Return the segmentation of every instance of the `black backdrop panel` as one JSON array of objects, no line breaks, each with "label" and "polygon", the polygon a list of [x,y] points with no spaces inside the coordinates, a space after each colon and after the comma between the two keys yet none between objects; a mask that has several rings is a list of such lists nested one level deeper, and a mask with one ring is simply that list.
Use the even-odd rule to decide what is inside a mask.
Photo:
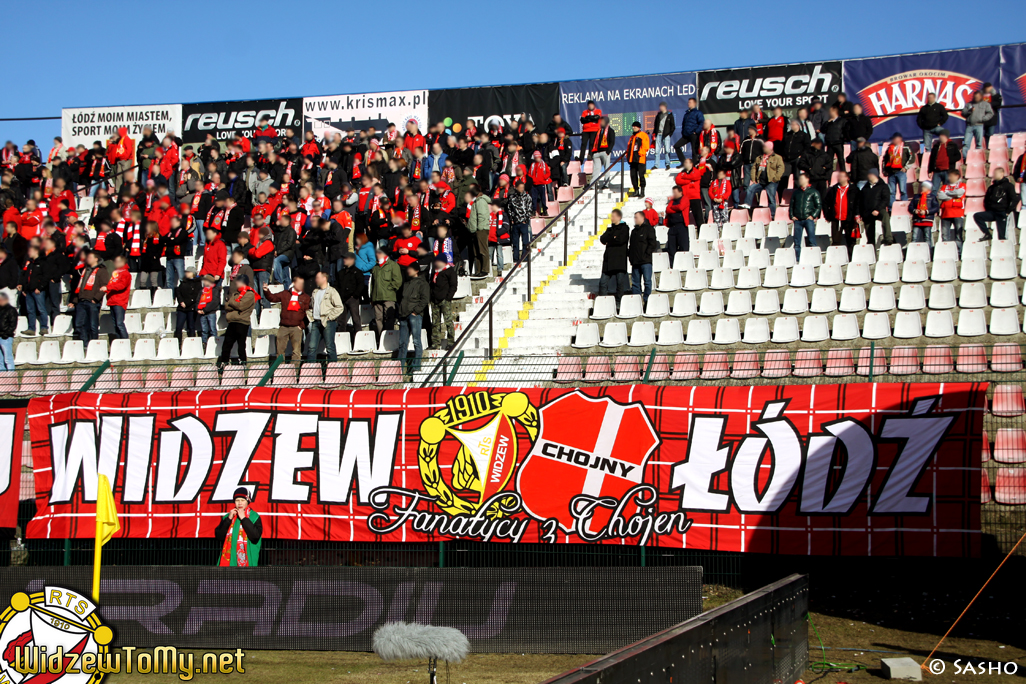
[{"label": "black backdrop panel", "polygon": [[431,125],[449,118],[461,127],[470,118],[480,121],[496,115],[508,119],[526,111],[541,130],[559,110],[559,83],[552,83],[430,90],[428,100],[428,112]]},{"label": "black backdrop panel", "polygon": [[[604,653],[619,648],[701,613],[701,567],[527,568],[414,568],[280,567],[229,569],[174,566],[114,566],[103,569],[100,615],[117,633],[116,646],[150,647],[164,645],[189,648],[370,651],[373,631],[385,622],[399,620],[459,628],[467,635],[475,652]],[[40,592],[46,584],[89,593],[92,569],[87,567],[8,568],[2,575],[0,601],[19,591]]]}]

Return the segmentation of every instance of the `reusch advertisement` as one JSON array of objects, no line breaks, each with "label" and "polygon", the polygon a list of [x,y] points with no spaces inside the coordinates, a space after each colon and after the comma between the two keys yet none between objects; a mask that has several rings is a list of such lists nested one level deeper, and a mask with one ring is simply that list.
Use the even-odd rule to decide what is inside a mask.
[{"label": "reusch advertisement", "polygon": [[768,114],[773,108],[779,106],[791,117],[799,107],[809,106],[815,101],[832,102],[841,90],[842,78],[842,63],[838,61],[822,62],[707,71],[698,72],[699,109],[717,123],[733,123],[739,111],[759,104]]},{"label": "reusch advertisement", "polygon": [[479,128],[487,126],[489,118],[498,117],[507,122],[519,118],[525,111],[539,129],[543,129],[552,116],[559,110],[559,84],[554,82],[534,84],[433,90],[429,91],[428,110],[431,123],[444,122],[448,132],[459,134],[469,119],[474,120]]},{"label": "reusch advertisement", "polygon": [[301,97],[288,99],[258,100],[188,104],[182,106],[183,129],[182,138],[185,143],[201,143],[205,141],[207,134],[213,134],[218,141],[225,143],[232,140],[238,132],[247,137],[252,137],[254,130],[265,115],[269,120],[269,125],[282,134],[286,128],[291,128],[300,136],[303,128]]},{"label": "reusch advertisement", "polygon": [[61,136],[65,145],[71,147],[81,144],[90,149],[94,142],[98,141],[105,146],[110,137],[118,134],[118,130],[123,127],[128,129],[128,135],[137,141],[142,138],[145,128],[150,127],[159,140],[168,132],[180,134],[182,130],[182,105],[178,104],[72,108],[62,109]]},{"label": "reusch advertisement", "polygon": [[303,131],[313,131],[319,140],[338,132],[344,134],[349,131],[365,130],[372,126],[379,131],[386,129],[389,123],[394,123],[401,133],[405,130],[406,123],[412,120],[416,122],[421,131],[426,131],[428,124],[428,90],[308,97],[303,99]]},{"label": "reusch advertisement", "polygon": [[917,123],[918,110],[927,102],[928,93],[936,94],[937,102],[950,111],[945,127],[955,136],[964,135],[965,125],[960,111],[972,98],[973,92],[982,88],[984,82],[999,83],[1001,74],[1000,51],[997,47],[927,53],[845,61],[845,90],[849,99],[862,105],[865,113],[873,119],[874,129],[871,140],[884,141],[897,132],[910,139],[922,139],[923,134]]},{"label": "reusch advertisement", "polygon": [[450,539],[513,543],[594,543],[810,555],[974,555],[979,549],[981,432],[986,383],[755,386],[751,387],[622,386],[581,389],[470,390],[466,388],[340,391],[281,389],[130,394],[68,394],[30,399],[29,411],[35,474],[36,514],[27,527],[28,538],[80,538],[93,536],[98,474],[109,478],[122,523],[119,536],[131,538],[211,538],[240,486],[248,488],[265,537],[298,540],[422,542]]},{"label": "reusch advertisement", "polygon": [[687,107],[687,99],[696,96],[696,75],[693,71],[660,75],[564,82],[560,82],[560,113],[576,133],[581,131],[580,118],[589,100],[595,100],[597,109],[610,118],[610,125],[617,135],[615,150],[625,150],[633,122],[641,121],[643,130],[651,134],[659,104],[665,101],[670,111],[676,112],[677,120]]}]

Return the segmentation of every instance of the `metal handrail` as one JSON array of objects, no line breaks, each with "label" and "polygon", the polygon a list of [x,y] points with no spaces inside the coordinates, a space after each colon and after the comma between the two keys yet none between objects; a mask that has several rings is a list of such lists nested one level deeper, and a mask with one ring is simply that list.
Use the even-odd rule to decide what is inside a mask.
[{"label": "metal handrail", "polygon": [[[530,269],[532,251],[536,243],[562,218],[564,222],[564,253],[563,264],[567,261],[567,245],[568,213],[574,205],[573,200],[549,221],[544,227],[529,243],[526,249],[524,249],[520,259],[501,280],[498,286],[464,330],[457,342],[434,365],[428,376],[420,386],[427,387],[433,380],[439,369],[446,367],[452,356],[459,351],[471,333],[482,320],[487,310],[490,327],[492,324],[492,311],[494,303],[504,291],[509,282],[515,275],[520,264],[527,260],[528,297],[530,302],[531,292],[531,274]],[[618,162],[620,166],[621,182],[621,201],[623,197],[624,162],[626,151],[610,162],[600,175],[594,177],[581,191],[579,196],[585,194],[596,187],[597,183],[607,176]],[[597,205],[597,191],[593,198]],[[490,344],[492,335],[490,330],[489,339]]]}]

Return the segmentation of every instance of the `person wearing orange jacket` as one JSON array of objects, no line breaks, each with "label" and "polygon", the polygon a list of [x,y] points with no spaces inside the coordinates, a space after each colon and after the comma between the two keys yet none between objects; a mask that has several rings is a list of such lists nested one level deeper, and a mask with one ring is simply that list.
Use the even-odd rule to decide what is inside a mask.
[{"label": "person wearing orange jacket", "polygon": [[128,177],[128,172],[132,168],[135,157],[135,142],[128,134],[128,127],[119,127],[117,137],[108,148],[108,160],[113,168],[114,192],[119,193],[122,185]]},{"label": "person wearing orange jacket", "polygon": [[632,126],[632,135],[628,141],[626,153],[630,169],[630,174],[633,191],[627,196],[640,197],[645,194],[646,182],[646,166],[648,153],[651,143],[647,133],[642,130],[642,125],[640,121],[633,121]]},{"label": "person wearing orange jacket", "polygon": [[586,158],[587,151],[593,151],[592,143],[595,139],[595,135],[599,130],[602,117],[602,111],[597,108],[594,100],[588,100],[586,109],[582,114],[580,118],[582,126],[582,132],[580,161],[582,165]]}]

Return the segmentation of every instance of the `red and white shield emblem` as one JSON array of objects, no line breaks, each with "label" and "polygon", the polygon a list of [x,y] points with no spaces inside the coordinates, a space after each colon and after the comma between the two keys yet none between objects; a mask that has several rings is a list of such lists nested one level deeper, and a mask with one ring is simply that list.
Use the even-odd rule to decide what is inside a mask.
[{"label": "red and white shield emblem", "polygon": [[[639,403],[621,404],[608,397],[592,398],[577,391],[564,395],[539,409],[540,432],[517,475],[517,491],[521,494],[525,510],[537,520],[556,519],[565,532],[574,533],[575,519],[570,509],[571,500],[578,495],[619,499],[632,488],[642,483],[647,460],[660,441],[643,405]],[[589,525],[592,531],[607,522],[609,513],[597,510]]]}]

